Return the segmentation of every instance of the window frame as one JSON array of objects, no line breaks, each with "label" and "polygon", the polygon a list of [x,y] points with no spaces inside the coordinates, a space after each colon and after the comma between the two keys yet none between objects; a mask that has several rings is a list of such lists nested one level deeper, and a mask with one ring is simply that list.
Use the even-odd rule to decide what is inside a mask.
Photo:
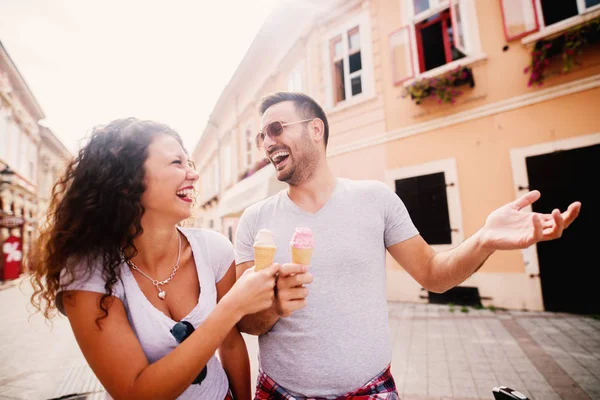
[{"label": "window frame", "polygon": [[[423,24],[424,23],[418,22],[413,25],[417,47],[419,66],[420,73],[424,73],[446,65],[452,62],[451,46],[447,30],[449,21],[451,25],[451,11],[445,16],[445,9],[439,12],[440,16],[433,20]],[[442,31],[446,63],[430,70],[425,70],[425,56],[420,32],[426,28],[441,21],[442,25]]]},{"label": "window frame", "polygon": [[565,24],[574,19],[586,14],[600,9],[600,4],[592,6],[588,8],[585,4],[585,0],[575,0],[577,5],[578,10],[578,14],[576,15],[549,25],[546,25],[543,16],[543,8],[540,0],[534,0],[536,5],[537,13],[540,23],[540,30],[541,30],[562,24]]},{"label": "window frame", "polygon": [[395,192],[395,182],[396,180],[443,172],[446,180],[446,192],[448,207],[448,211],[451,233],[451,244],[435,245],[429,245],[437,251],[443,251],[455,247],[464,241],[464,235],[460,195],[456,161],[454,157],[430,162],[393,169],[385,171],[385,180],[387,185]]},{"label": "window frame", "polygon": [[229,187],[233,183],[232,174],[233,167],[232,158],[232,145],[229,143],[224,146],[223,153],[223,183],[224,188]]},{"label": "window frame", "polygon": [[520,0],[523,1],[530,1],[533,9],[535,22],[535,27],[532,29],[521,33],[516,35],[510,36],[507,26],[507,22],[506,18],[504,0],[499,0],[500,4],[501,11],[503,23],[503,27],[506,41],[508,42],[519,39],[523,37],[527,36],[540,30],[540,18],[538,14],[538,9],[536,5],[537,0]]},{"label": "window frame", "polygon": [[[415,15],[413,1],[406,1],[400,0],[401,4],[403,26],[400,29],[408,27],[409,31],[410,47],[414,76],[397,81],[395,85],[401,84],[405,86],[408,85],[415,79],[426,77],[433,77],[455,68],[460,65],[468,65],[486,58],[481,49],[481,40],[479,31],[475,0],[438,0],[435,4],[427,10]],[[419,51],[416,25],[422,21],[446,10],[450,11],[450,21],[452,21],[452,7],[457,1],[461,11],[461,16],[460,20],[463,25],[463,33],[465,41],[464,47],[464,51],[455,45],[457,49],[465,54],[465,57],[445,64],[427,71],[421,71],[421,63],[420,59],[424,57],[422,49]],[[454,19],[455,23],[453,30],[456,30],[456,19]],[[447,32],[444,32],[445,38]]]},{"label": "window frame", "polygon": [[[325,105],[326,111],[333,111],[371,99],[374,95],[374,79],[372,37],[370,17],[368,10],[363,10],[354,17],[346,20],[335,28],[330,30],[324,35],[322,44],[323,60],[327,60],[324,70],[325,75],[326,97]],[[345,99],[336,103],[334,99],[333,74],[333,54],[331,46],[332,41],[338,37],[341,37],[344,54],[344,85],[346,93]],[[353,73],[351,78],[349,72],[349,57],[351,54],[348,44],[348,32],[358,26],[360,36],[361,70]],[[359,94],[352,96],[351,85],[351,79],[357,75],[361,75],[361,82],[362,90]]]},{"label": "window frame", "polygon": [[301,61],[288,73],[287,78],[287,88],[289,92],[297,92],[304,93],[305,89],[304,86],[304,73],[305,65],[304,61]]},{"label": "window frame", "polygon": [[[410,79],[414,78],[415,74],[413,53],[411,45],[411,40],[410,27],[406,25],[392,32],[388,36],[388,40],[390,55],[392,66],[392,79],[395,86],[406,81]],[[397,35],[399,35],[404,31],[405,33],[405,39],[403,44],[404,48],[405,57],[408,52],[408,60],[407,67],[408,65],[409,74],[401,78],[398,78],[395,64],[394,51],[393,51],[395,47],[393,38]]]},{"label": "window frame", "polygon": [[541,0],[531,0],[534,11],[534,15],[536,20],[536,28],[513,36],[509,36],[506,24],[506,17],[504,11],[505,7],[503,3],[507,0],[499,0],[503,19],[503,27],[506,41],[509,42],[517,39],[521,39],[522,44],[528,44],[563,31],[567,29],[585,22],[590,19],[600,16],[600,4],[589,7],[585,6],[585,0],[576,0],[578,10],[578,14],[553,24],[547,25],[544,20]]},{"label": "window frame", "polygon": [[[242,172],[253,165],[254,161],[254,155],[255,139],[256,133],[254,130],[254,121],[250,118],[243,126],[241,133],[241,138],[240,143],[243,145],[241,146],[243,162],[241,164],[240,172]],[[246,134],[249,132],[249,135]]]}]

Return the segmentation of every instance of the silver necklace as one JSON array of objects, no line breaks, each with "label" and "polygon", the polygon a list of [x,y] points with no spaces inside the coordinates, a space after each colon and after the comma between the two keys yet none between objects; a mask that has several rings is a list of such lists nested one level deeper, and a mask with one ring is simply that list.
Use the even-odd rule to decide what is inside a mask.
[{"label": "silver necklace", "polygon": [[126,262],[132,269],[137,271],[145,277],[151,281],[158,291],[158,297],[162,300],[164,300],[166,296],[166,293],[162,287],[171,281],[179,268],[179,264],[181,252],[181,238],[179,232],[177,232],[178,242],[178,251],[177,260],[169,277],[163,281],[159,281],[149,276],[130,260],[126,260]]}]

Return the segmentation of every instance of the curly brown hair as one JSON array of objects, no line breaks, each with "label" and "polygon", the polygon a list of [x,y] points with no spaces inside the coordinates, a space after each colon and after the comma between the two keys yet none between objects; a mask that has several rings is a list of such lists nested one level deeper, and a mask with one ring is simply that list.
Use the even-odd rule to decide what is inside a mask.
[{"label": "curly brown hair", "polygon": [[[101,297],[100,308],[103,313],[101,319],[108,315],[109,299],[120,276],[119,270],[125,253],[128,259],[134,257],[138,252],[132,241],[142,233],[141,218],[145,211],[140,200],[145,190],[144,175],[144,164],[148,155],[148,147],[157,135],[165,134],[172,136],[183,146],[180,136],[168,126],[156,122],[128,118],[116,120],[93,129],[88,142],[68,165],[63,175],[54,186],[46,221],[29,257],[29,266],[32,273],[31,280],[34,290],[31,300],[32,305],[48,319],[56,315],[56,300],[59,292],[83,273],[91,274],[94,266],[101,265],[106,293]],[[85,271],[80,270],[85,265]]]}]

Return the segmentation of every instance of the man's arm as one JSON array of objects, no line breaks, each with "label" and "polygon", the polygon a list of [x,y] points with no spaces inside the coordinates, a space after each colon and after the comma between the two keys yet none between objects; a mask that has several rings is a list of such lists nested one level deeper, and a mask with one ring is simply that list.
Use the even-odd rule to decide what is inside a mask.
[{"label": "man's arm", "polygon": [[[302,285],[312,283],[312,275],[307,271],[308,267],[300,264],[283,264],[278,275],[276,287],[275,300],[272,307],[261,312],[244,316],[238,323],[238,329],[242,332],[254,335],[261,335],[269,332],[279,319],[290,316],[293,312],[305,307],[308,293],[308,289]],[[254,261],[249,261],[237,265],[236,270],[238,278],[247,269],[254,265]]]},{"label": "man's arm", "polygon": [[521,210],[536,201],[540,196],[539,191],[532,191],[515,201],[507,204],[492,212],[487,219],[484,227],[455,248],[437,254],[419,235],[389,247],[388,250],[395,260],[416,280],[426,289],[433,292],[442,293],[461,283],[478,270],[486,259],[496,250],[505,250],[524,249],[536,243],[559,238],[564,230],[572,223],[579,213],[581,205],[579,202],[572,203],[564,213],[556,209],[550,214],[528,213]]}]

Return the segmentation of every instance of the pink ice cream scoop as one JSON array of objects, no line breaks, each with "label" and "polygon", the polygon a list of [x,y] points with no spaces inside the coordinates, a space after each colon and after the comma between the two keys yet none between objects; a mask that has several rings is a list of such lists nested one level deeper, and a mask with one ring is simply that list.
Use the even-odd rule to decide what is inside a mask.
[{"label": "pink ice cream scoop", "polygon": [[306,227],[297,227],[291,239],[290,243],[291,247],[302,249],[314,248],[315,244],[313,234],[310,228]]}]

